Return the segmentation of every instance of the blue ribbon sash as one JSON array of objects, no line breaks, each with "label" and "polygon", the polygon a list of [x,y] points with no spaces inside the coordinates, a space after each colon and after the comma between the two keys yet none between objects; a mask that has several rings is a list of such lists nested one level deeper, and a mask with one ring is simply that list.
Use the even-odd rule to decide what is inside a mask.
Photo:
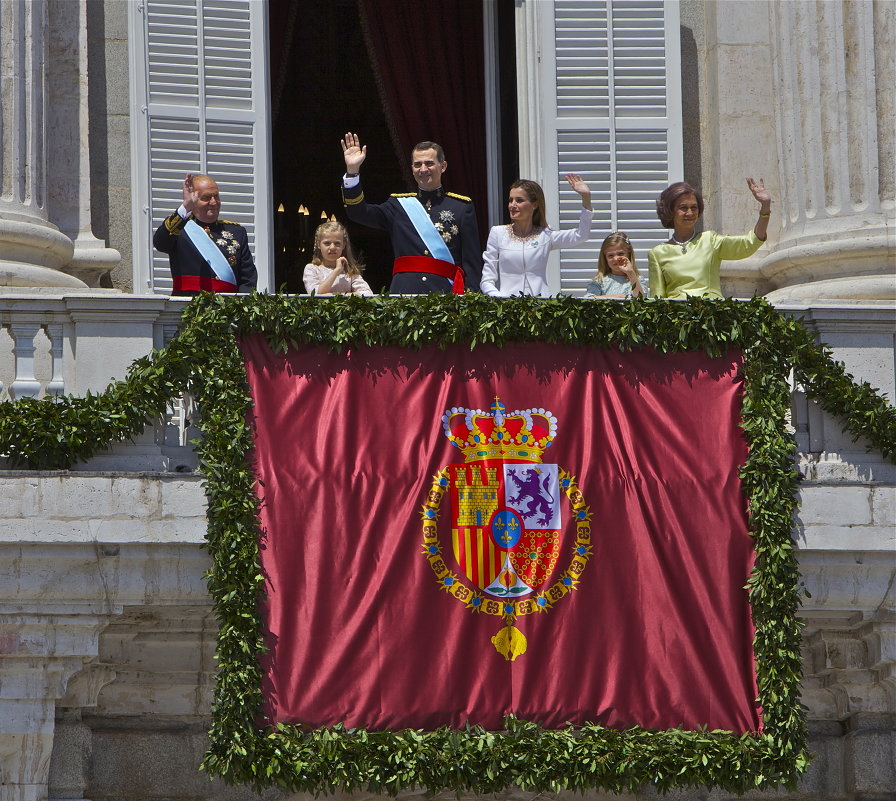
[{"label": "blue ribbon sash", "polygon": [[190,219],[184,226],[184,231],[201,255],[207,262],[217,278],[222,281],[237,285],[235,275],[226,258],[204,229],[197,224],[194,220]]},{"label": "blue ribbon sash", "polygon": [[433,257],[455,264],[456,261],[423,206],[416,197],[402,197],[397,199],[406,213],[414,227]]}]

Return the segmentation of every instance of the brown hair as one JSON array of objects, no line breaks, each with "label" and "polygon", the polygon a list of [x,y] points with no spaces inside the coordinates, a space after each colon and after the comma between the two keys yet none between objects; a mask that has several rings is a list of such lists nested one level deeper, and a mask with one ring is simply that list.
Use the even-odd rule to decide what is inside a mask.
[{"label": "brown hair", "polygon": [[545,197],[542,187],[536,182],[526,179],[518,179],[511,184],[508,191],[514,189],[522,189],[532,203],[537,205],[534,210],[532,223],[534,227],[548,227],[545,210]]},{"label": "brown hair", "polygon": [[656,201],[657,216],[665,228],[674,228],[673,215],[675,202],[681,197],[688,194],[693,194],[697,202],[699,215],[703,215],[704,207],[703,195],[699,191],[686,182],[677,182],[668,186],[659,196]]},{"label": "brown hair", "polygon": [[435,151],[437,161],[441,163],[445,161],[445,156],[444,151],[441,145],[435,142],[429,141],[421,141],[412,148],[412,162],[413,160],[413,153],[420,151],[431,149]]},{"label": "brown hair", "polygon": [[597,278],[602,278],[611,273],[606,257],[606,251],[612,246],[621,245],[627,248],[629,261],[631,262],[633,268],[637,269],[635,265],[635,258],[633,248],[627,235],[622,232],[613,232],[606,237],[603,242],[599,253]]},{"label": "brown hair", "polygon": [[327,233],[337,233],[343,238],[344,246],[342,255],[348,260],[348,269],[345,275],[352,276],[359,276],[364,267],[363,263],[354,256],[347,230],[341,223],[334,221],[327,221],[319,225],[315,232],[312,261],[316,265],[323,265],[323,260],[319,245],[323,235]]}]

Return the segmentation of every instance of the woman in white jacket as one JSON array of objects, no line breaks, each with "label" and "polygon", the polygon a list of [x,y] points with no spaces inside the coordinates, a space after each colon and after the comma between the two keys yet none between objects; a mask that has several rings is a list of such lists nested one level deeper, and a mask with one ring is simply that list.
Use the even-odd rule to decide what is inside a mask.
[{"label": "woman in white jacket", "polygon": [[511,224],[491,228],[483,257],[484,265],[481,283],[481,291],[489,296],[504,297],[524,295],[550,296],[546,275],[549,251],[581,244],[588,239],[593,212],[590,189],[580,176],[572,173],[566,175],[566,180],[583,201],[577,230],[553,231],[546,222],[544,193],[540,185],[533,181],[522,179],[515,181],[509,189],[508,208]]}]

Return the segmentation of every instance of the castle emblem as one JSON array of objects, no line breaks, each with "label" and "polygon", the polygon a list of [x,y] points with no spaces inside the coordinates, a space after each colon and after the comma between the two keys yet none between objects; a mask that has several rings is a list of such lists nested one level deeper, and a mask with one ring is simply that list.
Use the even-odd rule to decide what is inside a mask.
[{"label": "castle emblem", "polygon": [[[506,660],[514,660],[526,651],[527,640],[516,624],[518,618],[534,613],[547,613],[576,586],[592,554],[590,512],[576,484],[576,478],[556,464],[544,464],[541,457],[557,436],[557,419],[543,408],[509,412],[497,397],[488,412],[457,407],[446,410],[441,420],[445,435],[464,455],[463,463],[451,463],[437,473],[422,508],[424,553],[441,588],[473,612],[500,616],[506,625],[490,640]],[[440,535],[438,522],[446,493],[450,501],[450,549],[442,546],[448,535]]]}]

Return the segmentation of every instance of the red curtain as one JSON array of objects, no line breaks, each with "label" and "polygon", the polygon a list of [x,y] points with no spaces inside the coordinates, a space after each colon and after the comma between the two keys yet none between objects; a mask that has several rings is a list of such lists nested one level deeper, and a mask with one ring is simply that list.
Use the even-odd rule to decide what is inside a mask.
[{"label": "red curtain", "polygon": [[[738,473],[747,453],[739,422],[742,384],[738,352],[714,359],[699,353],[661,355],[647,349],[631,353],[543,344],[443,349],[358,348],[337,355],[310,345],[275,355],[258,335],[242,342],[254,402],[255,462],[261,500],[261,554],[268,595],[264,611],[270,649],[264,660],[266,719],[318,726],[335,724],[376,729],[476,724],[498,729],[508,712],[550,727],[593,721],[612,727],[760,729],[747,581],[754,555]],[[488,410],[498,395],[508,411],[530,410],[536,440],[553,437],[538,465],[517,464],[542,481],[555,464],[578,484],[579,499],[568,489],[561,503],[560,544],[552,575],[528,600],[547,609],[517,616],[513,626],[526,640],[526,651],[511,661],[498,651],[503,620],[475,604],[495,600],[465,573],[453,541],[457,488],[437,475],[465,458],[446,436],[465,416],[457,409]],[[548,547],[532,539],[529,557]],[[590,548],[579,541],[589,529]],[[547,515],[537,525],[552,528]]]},{"label": "red curtain", "polygon": [[448,164],[445,180],[446,189],[472,197],[478,214],[480,233],[486,232],[487,204],[483,20],[481,3],[468,0],[442,0],[438,3],[416,4],[401,0],[358,0],[371,58],[401,165],[409,166],[411,148],[420,141],[435,140],[444,147]]}]

